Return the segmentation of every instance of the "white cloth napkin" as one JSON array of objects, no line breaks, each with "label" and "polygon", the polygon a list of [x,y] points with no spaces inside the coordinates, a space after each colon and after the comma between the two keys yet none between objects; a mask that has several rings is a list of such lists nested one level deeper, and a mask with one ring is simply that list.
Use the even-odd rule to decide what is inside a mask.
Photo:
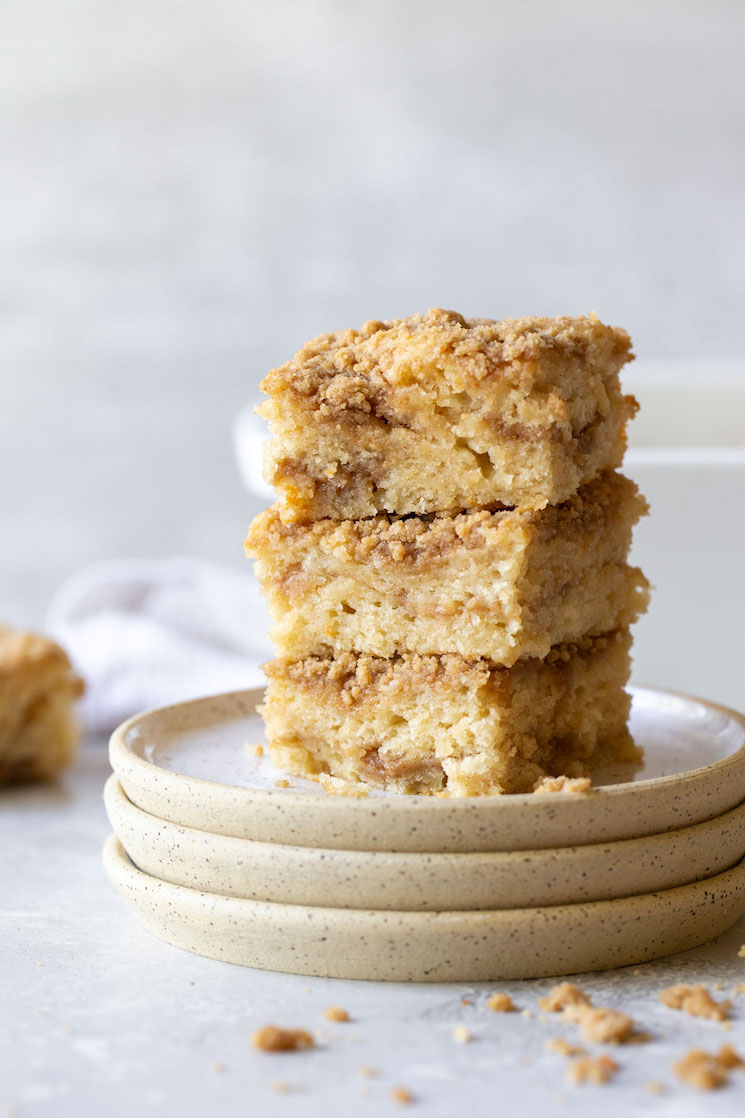
[{"label": "white cloth napkin", "polygon": [[121,560],[98,562],[75,575],[56,592],[47,613],[46,628],[66,649],[87,685],[81,713],[90,733],[107,733],[123,720],[144,709],[190,698],[262,685],[264,678],[258,666],[273,655],[265,636],[268,624],[264,605],[252,576],[187,557],[161,560]]}]

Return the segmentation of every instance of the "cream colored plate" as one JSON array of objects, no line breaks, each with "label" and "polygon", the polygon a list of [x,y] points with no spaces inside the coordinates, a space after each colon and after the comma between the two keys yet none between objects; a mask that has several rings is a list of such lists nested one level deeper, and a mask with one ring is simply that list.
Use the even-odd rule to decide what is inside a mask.
[{"label": "cream colored plate", "polygon": [[685,829],[620,842],[531,851],[439,854],[366,852],[279,845],[210,834],[163,821],[130,804],[113,774],[103,794],[111,825],[136,867],[155,878],[201,891],[254,900],[326,907],[412,911],[499,909],[568,904],[618,898],[684,885],[726,870],[745,858],[745,804],[714,820]]},{"label": "cream colored plate", "polygon": [[476,912],[408,912],[306,907],[253,901],[200,892],[156,880],[135,868],[114,835],[104,847],[104,864],[113,883],[152,933],[172,945],[215,959],[263,969],[329,977],[393,981],[481,981],[540,977],[605,969],[639,963],[699,945],[725,931],[745,910],[745,864],[699,883],[637,897],[575,905]]},{"label": "cream colored plate", "polygon": [[288,789],[273,786],[282,775],[249,747],[263,740],[263,724],[255,711],[263,692],[255,690],[191,701],[140,715],[123,724],[111,738],[110,761],[129,799],[150,814],[183,826],[235,837],[282,844],[342,849],[433,852],[515,851],[613,841],[685,827],[719,816],[745,800],[745,719],[741,715],[701,700],[665,691],[634,688],[630,729],[647,754],[642,768],[623,766],[594,775],[601,789],[593,795],[522,795],[459,799],[373,794],[364,799],[329,795],[313,782],[292,778]]}]

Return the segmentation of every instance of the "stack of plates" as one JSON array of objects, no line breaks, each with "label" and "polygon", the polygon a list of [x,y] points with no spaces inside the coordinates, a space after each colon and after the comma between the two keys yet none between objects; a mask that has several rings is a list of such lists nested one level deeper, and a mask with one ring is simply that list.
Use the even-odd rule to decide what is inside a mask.
[{"label": "stack of plates", "polygon": [[648,758],[640,770],[622,766],[595,775],[596,790],[587,796],[570,793],[461,799],[395,796],[377,792],[361,798],[330,795],[310,781],[284,779],[254,747],[262,740],[258,690],[199,700],[137,716],[114,733],[105,802],[114,833],[105,846],[105,867],[114,884],[153,933],[170,943],[205,956],[259,968],[333,977],[404,981],[474,981],[548,976],[634,964],[699,945],[728,928],[745,910],[745,717],[701,700],[656,690],[634,689],[631,729]]}]

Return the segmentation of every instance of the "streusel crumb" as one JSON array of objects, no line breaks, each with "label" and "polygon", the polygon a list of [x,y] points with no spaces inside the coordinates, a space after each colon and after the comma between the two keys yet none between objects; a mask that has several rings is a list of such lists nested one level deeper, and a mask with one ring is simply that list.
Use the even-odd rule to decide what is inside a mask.
[{"label": "streusel crumb", "polygon": [[729,1082],[731,1069],[743,1067],[743,1060],[731,1046],[725,1044],[717,1054],[710,1054],[701,1049],[693,1048],[680,1060],[673,1065],[674,1072],[684,1083],[701,1090],[712,1090],[722,1087]]},{"label": "streusel crumb", "polygon": [[617,1072],[619,1068],[618,1063],[605,1053],[597,1057],[582,1057],[573,1061],[569,1066],[568,1072],[570,1081],[575,1085],[590,1083],[599,1085],[608,1082]]},{"label": "streusel crumb", "polygon": [[718,1002],[714,999],[704,985],[699,984],[695,985],[675,984],[659,992],[660,1001],[670,1008],[682,1011],[692,1016],[705,1018],[722,1022],[727,1020],[730,1015],[732,1004],[729,1000]]},{"label": "streusel crumb", "polygon": [[565,792],[584,795],[590,794],[592,790],[591,779],[587,777],[577,777],[573,778],[561,775],[557,777],[547,776],[538,781],[534,786],[533,791],[537,794],[545,794]]},{"label": "streusel crumb", "polygon": [[609,1008],[597,1008],[582,1004],[576,1004],[565,1007],[562,1016],[563,1021],[580,1024],[585,1039],[588,1043],[603,1044],[620,1044],[627,1043],[634,1032],[635,1024],[632,1018],[625,1013]]},{"label": "streusel crumb", "polygon": [[560,1012],[571,1006],[589,1006],[591,1002],[589,996],[571,983],[565,981],[553,987],[545,997],[538,1001],[539,1008],[545,1012]]},{"label": "streusel crumb", "polygon": [[552,1038],[546,1041],[546,1049],[559,1055],[569,1058],[583,1057],[587,1055],[586,1049],[580,1046],[572,1044],[562,1037]]},{"label": "streusel crumb", "polygon": [[510,995],[500,992],[492,994],[487,1000],[486,1007],[495,1012],[505,1013],[518,1011]]},{"label": "streusel crumb", "polygon": [[391,1096],[394,1102],[401,1105],[407,1105],[414,1102],[414,1096],[407,1088],[398,1086],[392,1089]]},{"label": "streusel crumb", "polygon": [[341,1007],[337,1006],[331,1006],[323,1010],[323,1017],[327,1020],[339,1023],[349,1022],[350,1018],[349,1013]]},{"label": "streusel crumb", "polygon": [[275,1052],[296,1051],[310,1049],[315,1047],[314,1037],[308,1031],[301,1029],[291,1029],[270,1025],[266,1025],[255,1031],[252,1036],[252,1044],[254,1048],[268,1052]]}]

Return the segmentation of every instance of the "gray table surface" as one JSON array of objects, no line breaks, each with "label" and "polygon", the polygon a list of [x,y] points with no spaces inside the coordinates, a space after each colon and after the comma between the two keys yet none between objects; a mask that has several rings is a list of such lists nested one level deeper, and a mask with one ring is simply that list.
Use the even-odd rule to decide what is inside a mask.
[{"label": "gray table surface", "polygon": [[[622,1070],[608,1087],[572,1087],[567,1083],[565,1061],[544,1048],[549,1036],[577,1039],[576,1028],[538,1014],[537,1001],[551,981],[509,982],[486,986],[376,984],[314,979],[255,971],[196,957],[165,945],[144,930],[104,876],[99,850],[109,829],[100,795],[109,766],[103,742],[87,744],[76,769],[58,786],[8,790],[0,798],[0,1113],[18,1118],[146,1114],[247,1115],[386,1113],[396,1109],[391,1088],[405,1085],[417,1099],[412,1111],[441,1116],[520,1109],[523,1113],[595,1115],[601,1105],[609,1115],[742,1115],[745,1073],[736,1073],[730,1087],[704,1096],[676,1082],[670,1065],[694,1044],[713,1051],[727,1041],[745,1052],[745,996],[737,994],[731,1030],[675,1012],[659,1004],[657,990],[675,981],[722,983],[722,998],[745,979],[745,962],[736,952],[745,939],[745,919],[713,944],[657,963],[577,979],[598,1004],[626,1009],[654,1038],[651,1043],[614,1050]],[[309,1053],[271,1055],[255,1051],[250,1044],[252,1029],[269,1022],[321,1031],[319,1048]],[[483,1003],[491,990],[505,989],[530,1016],[492,1014]],[[323,1008],[337,1004],[349,1010],[353,1022],[336,1026],[322,1020]],[[457,1045],[451,1031],[463,1023],[472,1031],[472,1043]],[[653,1097],[645,1087],[653,1079],[666,1085],[663,1095]],[[377,1078],[364,1079],[361,1064],[379,1069]],[[280,1095],[272,1085],[284,1080],[294,1090]]]}]

